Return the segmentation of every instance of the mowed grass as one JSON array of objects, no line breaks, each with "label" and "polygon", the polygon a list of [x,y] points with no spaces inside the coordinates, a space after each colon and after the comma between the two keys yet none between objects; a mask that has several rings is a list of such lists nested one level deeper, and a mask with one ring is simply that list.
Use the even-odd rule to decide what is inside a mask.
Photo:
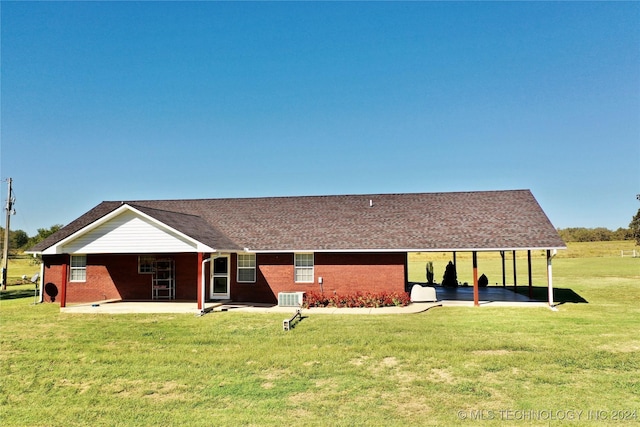
[{"label": "mowed grass", "polygon": [[[215,313],[200,317],[189,315],[62,315],[55,304],[32,305],[33,297],[20,297],[20,291],[32,286],[11,286],[0,302],[0,423],[4,426],[96,426],[325,425],[417,426],[442,425],[607,425],[587,414],[597,411],[610,417],[617,411],[628,411],[627,422],[617,421],[613,424],[637,424],[640,407],[640,259],[606,256],[575,258],[558,256],[554,261],[554,284],[561,288],[570,288],[588,302],[561,304],[557,313],[545,308],[437,308],[415,315],[309,315],[288,332],[282,331],[283,314]],[[485,253],[479,260],[487,267],[494,261]],[[557,420],[573,410],[574,420]],[[542,419],[516,419],[525,413]],[[553,411],[557,419],[546,417]]]}]

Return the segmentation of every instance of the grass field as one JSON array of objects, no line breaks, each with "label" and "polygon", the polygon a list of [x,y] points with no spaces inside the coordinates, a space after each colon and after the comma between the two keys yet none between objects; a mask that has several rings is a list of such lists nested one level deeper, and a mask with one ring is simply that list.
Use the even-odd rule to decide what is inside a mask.
[{"label": "grass field", "polygon": [[[4,426],[93,426],[328,425],[361,426],[542,425],[636,425],[640,412],[640,259],[596,255],[605,249],[593,244],[580,248],[591,256],[558,256],[554,261],[554,282],[557,287],[571,289],[587,302],[561,304],[557,313],[545,308],[436,308],[420,314],[371,316],[315,315],[302,319],[291,332],[282,331],[282,315],[225,312],[198,317],[188,315],[63,315],[56,304],[33,305],[32,285],[11,286],[0,302],[0,423]],[[479,264],[488,269],[501,262],[481,253]]]}]

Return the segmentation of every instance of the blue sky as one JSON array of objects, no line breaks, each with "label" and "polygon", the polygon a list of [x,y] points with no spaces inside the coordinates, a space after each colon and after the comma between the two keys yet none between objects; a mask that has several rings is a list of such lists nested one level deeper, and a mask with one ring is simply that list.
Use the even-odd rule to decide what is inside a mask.
[{"label": "blue sky", "polygon": [[[616,2],[442,2],[11,2],[1,1],[1,178],[13,177],[17,211],[10,226],[34,235],[37,229],[67,223],[103,200],[161,199],[531,189],[556,227],[626,227],[640,205],[635,198],[640,186],[640,2]],[[2,182],[2,202],[6,199],[6,182]]]}]

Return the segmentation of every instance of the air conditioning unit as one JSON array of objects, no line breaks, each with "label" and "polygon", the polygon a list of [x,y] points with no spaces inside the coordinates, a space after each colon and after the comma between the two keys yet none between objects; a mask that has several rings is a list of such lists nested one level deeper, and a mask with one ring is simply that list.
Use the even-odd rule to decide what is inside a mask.
[{"label": "air conditioning unit", "polygon": [[305,292],[279,292],[278,295],[278,306],[283,307],[299,307],[302,305]]}]

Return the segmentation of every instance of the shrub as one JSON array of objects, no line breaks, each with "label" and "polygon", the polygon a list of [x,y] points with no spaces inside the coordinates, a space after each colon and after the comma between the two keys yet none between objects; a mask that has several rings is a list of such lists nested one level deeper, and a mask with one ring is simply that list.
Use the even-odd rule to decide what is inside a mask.
[{"label": "shrub", "polygon": [[486,275],[484,274],[482,274],[478,279],[478,286],[481,287],[487,287],[488,285],[488,279]]},{"label": "shrub", "polygon": [[372,308],[394,306],[407,306],[410,302],[409,294],[405,292],[396,292],[364,293],[359,292],[341,295],[336,293],[329,296],[316,292],[309,292],[304,295],[303,308],[318,307],[332,307],[341,308],[345,307],[349,308],[364,307]]},{"label": "shrub", "polygon": [[458,285],[457,278],[457,274],[455,265],[450,261],[446,267],[444,275],[443,277],[442,286],[447,287],[457,287]]},{"label": "shrub", "polygon": [[433,262],[429,260],[426,264],[426,274],[427,282],[429,285],[433,285],[434,281],[434,273]]}]

